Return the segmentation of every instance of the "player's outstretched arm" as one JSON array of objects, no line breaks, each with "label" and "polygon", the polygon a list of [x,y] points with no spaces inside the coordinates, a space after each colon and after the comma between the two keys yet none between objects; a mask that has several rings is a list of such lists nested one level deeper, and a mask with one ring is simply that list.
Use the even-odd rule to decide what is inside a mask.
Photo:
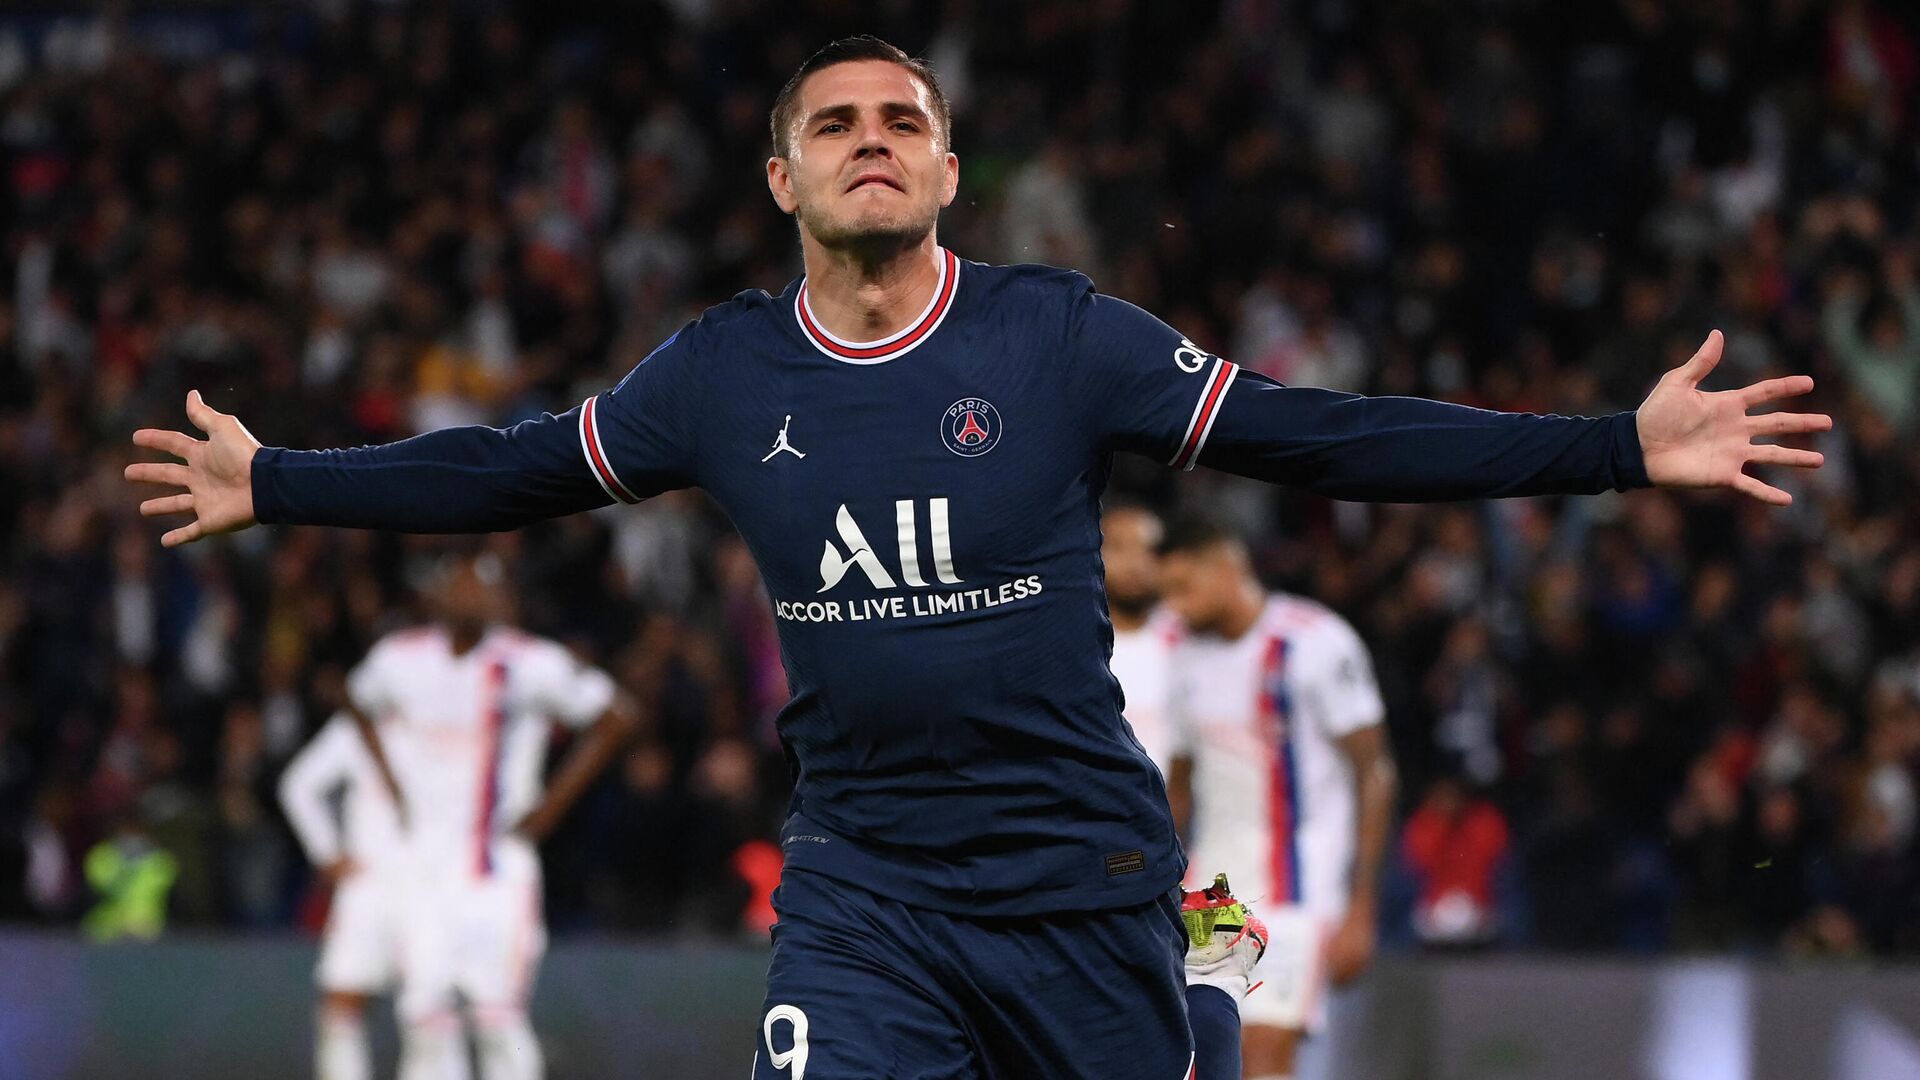
[{"label": "player's outstretched arm", "polygon": [[135,445],[173,455],[179,462],[136,463],[125,470],[128,480],[186,490],[143,501],[140,512],[147,516],[190,514],[193,520],[164,534],[161,542],[170,547],[260,524],[312,524],[425,533],[468,533],[507,530],[546,518],[599,507],[613,501],[592,475],[582,454],[578,410],[559,417],[549,415],[505,429],[475,426],[444,429],[389,444],[351,449],[300,451],[262,446],[236,418],[208,407],[196,390],[187,400],[188,419],[207,436],[203,441],[177,431],[146,429],[134,433]]},{"label": "player's outstretched arm", "polygon": [[1732,489],[1776,505],[1791,502],[1790,495],[1745,473],[1751,464],[1814,468],[1823,462],[1817,452],[1755,442],[1755,438],[1825,431],[1832,422],[1826,414],[1749,413],[1758,406],[1811,392],[1812,379],[1797,375],[1724,392],[1702,392],[1697,385],[1719,360],[1723,340],[1716,330],[1690,362],[1665,375],[1638,412],[1595,418],[1503,413],[1415,398],[1369,397],[1281,385],[1242,371],[1225,394],[1199,462],[1222,470],[1301,487],[1335,498],[1364,501],[1419,502],[1547,494],[1578,494],[1646,486]]}]

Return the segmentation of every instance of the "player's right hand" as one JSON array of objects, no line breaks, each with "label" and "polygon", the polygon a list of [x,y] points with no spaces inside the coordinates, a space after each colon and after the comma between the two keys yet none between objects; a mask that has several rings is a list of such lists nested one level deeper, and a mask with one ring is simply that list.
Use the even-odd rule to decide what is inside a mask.
[{"label": "player's right hand", "polygon": [[1325,954],[1329,979],[1336,986],[1346,986],[1354,981],[1370,967],[1377,950],[1377,937],[1374,914],[1370,906],[1354,906],[1325,944]]},{"label": "player's right hand", "polygon": [[208,437],[203,441],[173,430],[141,428],[132,438],[137,446],[170,454],[186,464],[167,462],[136,463],[125,468],[127,480],[187,489],[183,492],[149,499],[140,504],[141,515],[149,517],[190,513],[195,520],[162,535],[163,546],[171,547],[199,540],[203,537],[242,530],[256,524],[251,487],[251,462],[261,445],[236,418],[208,407],[197,390],[188,394],[186,405],[187,418]]},{"label": "player's right hand", "polygon": [[359,871],[359,864],[350,856],[342,856],[321,869],[321,877],[330,885],[337,885]]}]

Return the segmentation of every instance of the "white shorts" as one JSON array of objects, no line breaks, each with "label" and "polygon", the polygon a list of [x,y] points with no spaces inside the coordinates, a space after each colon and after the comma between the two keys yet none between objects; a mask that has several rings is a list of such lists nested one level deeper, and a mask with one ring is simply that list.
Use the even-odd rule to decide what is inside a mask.
[{"label": "white shorts", "polygon": [[456,991],[480,1016],[490,1010],[523,1010],[533,977],[547,942],[541,911],[541,877],[537,854],[523,842],[505,838],[497,842],[491,874],[459,873],[415,884],[407,900],[402,945],[402,975],[398,1009],[403,1022],[418,1023],[454,1007]]},{"label": "white shorts", "polygon": [[400,950],[401,889],[391,872],[376,872],[363,869],[345,878],[335,888],[322,938],[315,983],[326,992],[380,994],[394,982],[399,970]]},{"label": "white shorts", "polygon": [[1325,945],[1335,926],[1334,920],[1295,905],[1255,911],[1270,931],[1266,953],[1251,973],[1255,987],[1239,1005],[1243,1026],[1267,1026],[1314,1033],[1325,1028],[1326,994]]}]

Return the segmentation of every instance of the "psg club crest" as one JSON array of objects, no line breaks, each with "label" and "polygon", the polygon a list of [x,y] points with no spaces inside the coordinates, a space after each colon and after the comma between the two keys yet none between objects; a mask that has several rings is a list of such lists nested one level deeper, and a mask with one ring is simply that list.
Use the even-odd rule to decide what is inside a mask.
[{"label": "psg club crest", "polygon": [[941,425],[942,440],[950,451],[962,457],[978,457],[990,451],[1000,440],[1002,432],[1001,420],[995,407],[983,399],[968,396],[953,403],[944,413]]}]

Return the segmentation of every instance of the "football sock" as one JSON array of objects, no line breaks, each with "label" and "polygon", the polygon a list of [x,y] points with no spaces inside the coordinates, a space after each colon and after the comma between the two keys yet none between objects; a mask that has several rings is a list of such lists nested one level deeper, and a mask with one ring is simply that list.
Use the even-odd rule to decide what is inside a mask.
[{"label": "football sock", "polygon": [[457,1016],[449,1011],[435,1014],[405,1026],[402,1039],[402,1056],[398,1080],[468,1080],[470,1073],[462,1032]]},{"label": "football sock", "polygon": [[322,1008],[316,1035],[316,1051],[315,1074],[318,1080],[371,1080],[371,1060],[364,1022],[359,1010],[350,1011]]},{"label": "football sock", "polygon": [[539,1080],[543,1072],[543,1060],[538,1041],[522,1009],[483,1008],[477,1011],[477,1037],[482,1080]]},{"label": "football sock", "polygon": [[1196,984],[1187,987],[1186,993],[1190,1025],[1195,1047],[1195,1080],[1238,1080],[1241,1076],[1241,1022],[1237,1002],[1224,991],[1212,985]]}]

